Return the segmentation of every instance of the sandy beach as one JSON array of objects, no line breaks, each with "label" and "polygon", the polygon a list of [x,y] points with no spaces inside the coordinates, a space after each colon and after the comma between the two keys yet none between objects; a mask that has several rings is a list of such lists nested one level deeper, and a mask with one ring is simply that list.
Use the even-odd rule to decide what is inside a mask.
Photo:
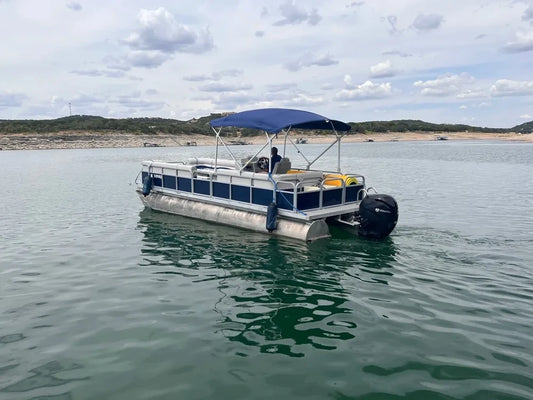
[{"label": "sandy beach", "polygon": [[[66,131],[55,133],[34,133],[0,134],[0,150],[66,149],[83,148],[111,148],[134,147],[169,147],[199,145],[215,145],[215,135],[180,135],[154,134],[148,135],[124,133],[113,133]],[[391,132],[387,133],[353,134],[343,137],[342,142],[373,142],[408,141],[434,141],[443,136],[448,140],[495,140],[525,142],[533,143],[533,134],[499,133],[453,132],[454,133],[428,132],[421,133],[413,132]],[[226,143],[261,144],[266,140],[264,134],[250,137],[234,138],[224,138]],[[328,143],[334,140],[334,135],[295,135],[304,139],[309,143]],[[281,135],[275,142],[283,140]]]}]

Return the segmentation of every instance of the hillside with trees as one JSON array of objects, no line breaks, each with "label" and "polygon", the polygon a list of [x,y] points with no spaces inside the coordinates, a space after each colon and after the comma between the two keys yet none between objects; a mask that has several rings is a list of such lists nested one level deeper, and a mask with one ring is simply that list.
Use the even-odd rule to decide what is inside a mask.
[{"label": "hillside with trees", "polygon": [[[210,114],[212,115],[186,121],[160,118],[128,118],[120,119],[91,116],[79,115],[46,120],[0,120],[0,133],[12,134],[17,133],[53,133],[66,131],[123,133],[138,134],[191,134],[212,135],[208,121],[223,116],[223,114]],[[533,121],[522,124],[509,129],[481,127],[459,124],[436,124],[418,120],[394,120],[387,121],[350,122],[352,129],[349,134],[366,133],[409,132],[488,132],[501,133],[510,132],[533,133]],[[257,131],[247,129],[233,130],[233,132],[245,136],[256,135]]]},{"label": "hillside with trees", "polygon": [[498,133],[511,132],[512,130],[507,129],[495,128],[479,127],[461,124],[436,124],[418,120],[393,120],[391,121],[373,121],[354,123],[350,123],[353,133],[359,132],[364,133],[402,132],[463,132],[467,131],[472,132],[489,132]]},{"label": "hillside with trees", "polygon": [[531,121],[516,126],[511,129],[513,132],[525,134],[533,133],[533,121]]},{"label": "hillside with trees", "polygon": [[211,119],[221,117],[217,114],[213,114],[212,116],[188,121],[183,121],[171,119],[155,118],[129,118],[121,119],[107,118],[96,116],[91,116],[79,115],[47,120],[0,120],[0,133],[53,133],[65,131],[82,131],[123,133],[154,134],[158,133],[175,134],[209,134],[209,126],[208,124]]}]

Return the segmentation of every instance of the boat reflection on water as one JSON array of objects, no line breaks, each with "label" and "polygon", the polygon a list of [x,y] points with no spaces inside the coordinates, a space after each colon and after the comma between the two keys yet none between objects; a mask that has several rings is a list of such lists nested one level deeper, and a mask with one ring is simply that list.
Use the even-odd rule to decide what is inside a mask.
[{"label": "boat reflection on water", "polygon": [[332,350],[355,338],[357,325],[365,321],[366,305],[358,297],[359,289],[376,284],[388,284],[387,280],[392,274],[395,250],[392,238],[379,242],[355,239],[351,235],[310,243],[273,237],[269,238],[262,234],[161,213],[146,209],[141,212],[138,227],[143,233],[142,260],[141,266],[153,268],[159,279],[166,280],[165,274],[176,274],[186,278],[189,285],[198,285],[198,289],[207,282],[215,283],[218,293],[213,308],[220,317],[211,323],[214,331],[225,336],[228,340],[257,348],[264,353],[279,353],[295,357],[303,357],[309,345],[316,349]]}]

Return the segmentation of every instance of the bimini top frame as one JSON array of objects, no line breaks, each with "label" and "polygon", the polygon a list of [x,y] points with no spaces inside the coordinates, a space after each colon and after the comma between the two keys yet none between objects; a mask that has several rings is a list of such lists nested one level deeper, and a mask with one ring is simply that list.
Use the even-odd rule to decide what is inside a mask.
[{"label": "bimini top frame", "polygon": [[[234,156],[232,152],[224,142],[220,135],[222,127],[236,127],[263,130],[266,135],[266,144],[248,161],[250,161],[264,150],[266,146],[272,147],[272,139],[278,136],[281,131],[284,135],[284,139],[283,157],[285,153],[288,139],[306,161],[306,169],[309,170],[311,166],[324,154],[337,143],[338,147],[337,156],[338,162],[337,171],[340,172],[340,147],[342,137],[351,129],[350,125],[340,121],[335,120],[331,120],[325,117],[314,113],[301,110],[274,108],[251,110],[232,114],[211,121],[210,124],[217,137],[215,161],[218,159],[218,148],[220,143],[224,146],[237,165],[242,165]],[[318,130],[329,130],[334,132],[336,137],[335,141],[328,146],[323,152],[312,161],[309,160],[289,135],[291,128],[297,129]],[[244,167],[245,166],[241,166],[241,171]]]}]

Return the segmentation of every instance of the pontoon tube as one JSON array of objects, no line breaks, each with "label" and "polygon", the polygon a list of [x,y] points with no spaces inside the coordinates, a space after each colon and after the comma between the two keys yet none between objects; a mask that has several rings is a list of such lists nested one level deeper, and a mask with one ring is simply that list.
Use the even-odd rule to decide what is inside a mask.
[{"label": "pontoon tube", "polygon": [[[226,207],[162,194],[153,192],[148,196],[143,196],[142,192],[138,190],[138,194],[145,206],[155,210],[174,214],[208,221],[242,228],[264,233],[268,233],[266,229],[266,214],[261,214],[254,212],[234,209]],[[278,218],[277,223],[277,228],[271,234],[307,241],[330,237],[329,229],[327,223],[322,219],[311,221],[297,221]]]}]

